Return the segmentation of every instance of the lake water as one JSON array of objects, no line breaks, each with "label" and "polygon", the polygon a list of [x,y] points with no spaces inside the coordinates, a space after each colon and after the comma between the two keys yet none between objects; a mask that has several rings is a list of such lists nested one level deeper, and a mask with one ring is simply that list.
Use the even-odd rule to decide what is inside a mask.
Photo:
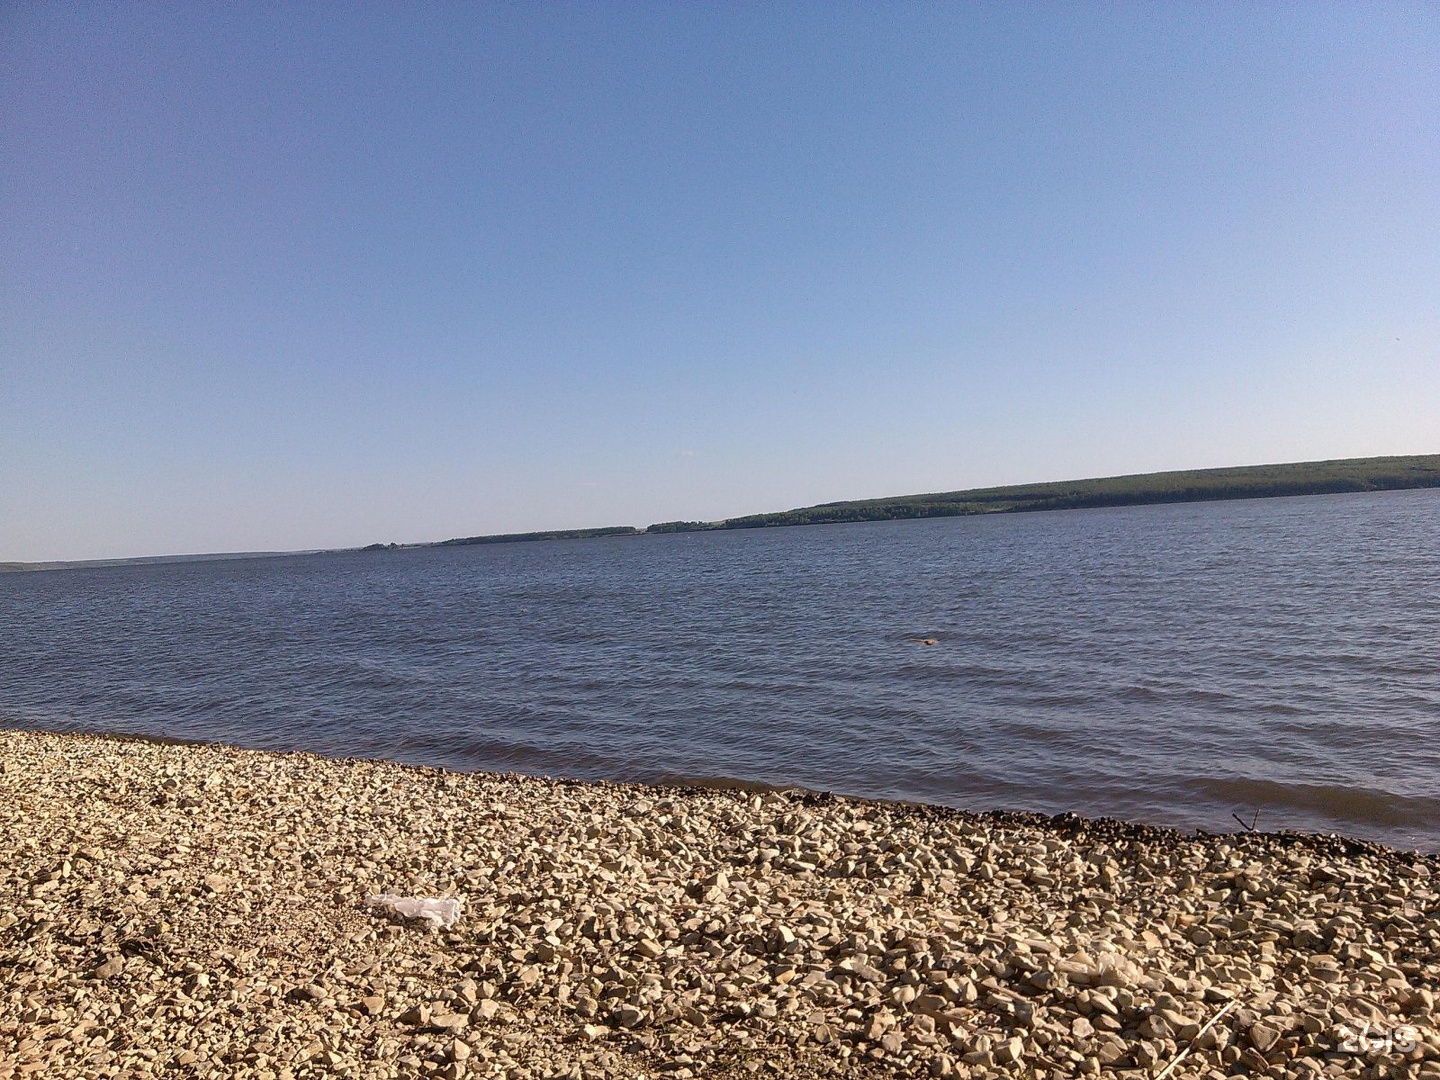
[{"label": "lake water", "polygon": [[422,550],[111,567],[0,575],[0,725],[102,731],[581,778],[756,782],[961,806],[1077,813],[1234,831],[1234,813],[1266,830],[1333,831],[1431,851],[1440,848],[1440,490]]}]

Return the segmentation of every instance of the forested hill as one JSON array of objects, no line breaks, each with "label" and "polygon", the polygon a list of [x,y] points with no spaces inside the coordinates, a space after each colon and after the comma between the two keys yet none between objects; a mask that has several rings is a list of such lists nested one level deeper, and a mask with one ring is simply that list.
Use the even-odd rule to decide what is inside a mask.
[{"label": "forested hill", "polygon": [[1440,455],[1356,459],[1155,473],[830,503],[781,512],[751,515],[714,522],[667,522],[650,526],[646,532],[676,532],[954,516],[1000,512],[1020,512],[1352,492],[1440,487]]},{"label": "forested hill", "polygon": [[[550,540],[591,539],[603,537],[639,535],[643,530],[630,526],[614,526],[597,528],[487,535],[458,538],[419,546],[443,547]],[[373,550],[384,545],[372,545]]]}]

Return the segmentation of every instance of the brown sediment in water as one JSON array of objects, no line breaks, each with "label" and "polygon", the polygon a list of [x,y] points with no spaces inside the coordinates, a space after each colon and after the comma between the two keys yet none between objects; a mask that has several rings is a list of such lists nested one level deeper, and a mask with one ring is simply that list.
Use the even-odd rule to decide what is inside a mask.
[{"label": "brown sediment in water", "polygon": [[[459,1077],[862,1075],[1006,1076],[1155,1075],[1180,1057],[1170,1076],[1283,1075],[1440,1076],[1434,990],[1440,982],[1437,860],[1342,838],[1252,834],[1207,837],[1124,823],[866,802],[813,793],[583,783],[99,737],[0,731],[0,999],[0,1076]],[[447,930],[390,920],[364,900],[378,893],[462,898],[461,919]]]}]

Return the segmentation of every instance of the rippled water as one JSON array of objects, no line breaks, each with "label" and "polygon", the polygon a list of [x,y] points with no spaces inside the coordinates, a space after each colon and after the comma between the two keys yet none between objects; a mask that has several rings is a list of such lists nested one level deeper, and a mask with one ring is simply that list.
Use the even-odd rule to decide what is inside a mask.
[{"label": "rippled water", "polygon": [[1233,831],[1235,813],[1265,829],[1335,831],[1433,851],[1440,841],[1440,491],[1424,491],[427,550],[81,569],[0,576],[0,724],[125,733],[587,778],[741,780],[970,807],[1065,811]]}]

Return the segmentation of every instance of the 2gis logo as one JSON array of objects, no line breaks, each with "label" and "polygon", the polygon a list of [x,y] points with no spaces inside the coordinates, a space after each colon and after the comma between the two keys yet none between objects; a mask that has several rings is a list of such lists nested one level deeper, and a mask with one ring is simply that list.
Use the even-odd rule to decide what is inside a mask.
[{"label": "2gis logo", "polygon": [[1387,1028],[1364,1021],[1354,1021],[1348,1024],[1337,1025],[1334,1032],[1336,1042],[1342,1052],[1359,1055],[1373,1056],[1409,1054],[1419,1046],[1419,1037],[1417,1031],[1408,1025]]}]

